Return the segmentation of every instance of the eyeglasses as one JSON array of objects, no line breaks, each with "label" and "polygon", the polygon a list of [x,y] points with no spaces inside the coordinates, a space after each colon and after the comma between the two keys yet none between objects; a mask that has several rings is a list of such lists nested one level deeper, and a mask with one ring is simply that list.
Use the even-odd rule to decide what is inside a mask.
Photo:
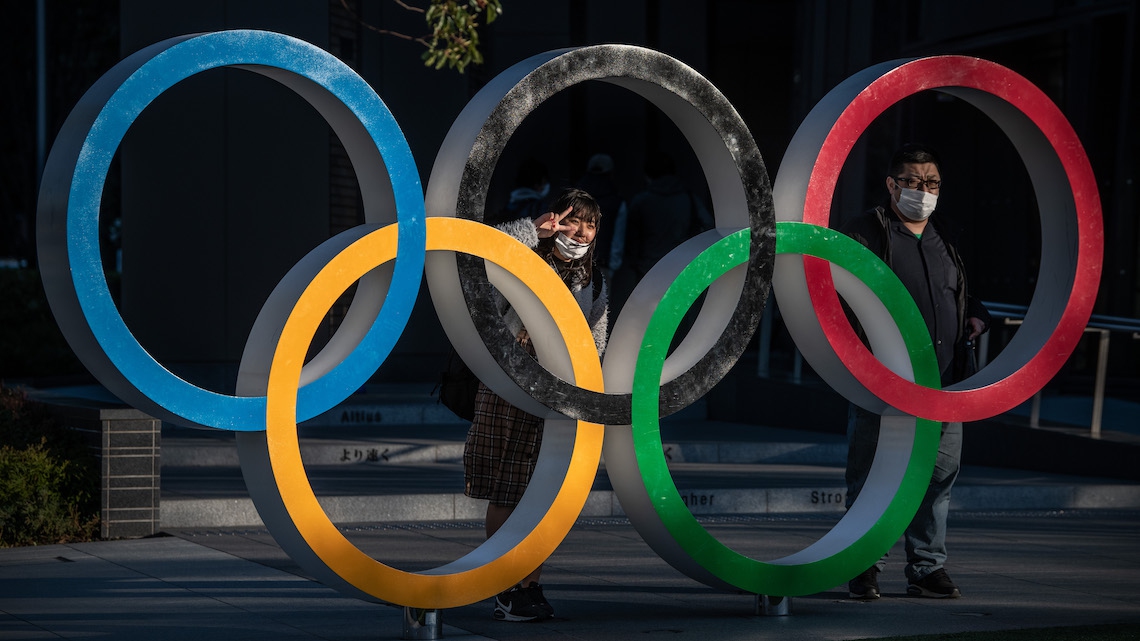
[{"label": "eyeglasses", "polygon": [[917,189],[923,185],[930,190],[939,190],[942,181],[939,179],[924,180],[916,177],[892,177],[896,184],[912,189]]}]

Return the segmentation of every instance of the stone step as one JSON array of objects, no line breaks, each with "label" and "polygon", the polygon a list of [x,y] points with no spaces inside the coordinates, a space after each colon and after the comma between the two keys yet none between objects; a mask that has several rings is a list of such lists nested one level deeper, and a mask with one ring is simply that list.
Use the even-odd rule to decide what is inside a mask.
[{"label": "stone step", "polygon": [[[452,442],[377,439],[365,441],[306,440],[301,443],[302,458],[308,465],[365,465],[447,463],[461,462],[464,445],[461,440]],[[682,463],[771,463],[843,465],[846,455],[846,445],[842,443],[784,442],[773,443],[737,442],[665,442],[663,448],[668,461]],[[236,445],[231,442],[186,443],[164,438],[161,455],[163,468],[240,466]]]},{"label": "stone step", "polygon": [[[1034,486],[1029,487],[961,484],[955,487],[950,509],[955,511],[1105,509],[1140,508],[1140,486],[1128,484]],[[460,493],[442,494],[413,494],[382,496],[331,496],[318,498],[333,523],[459,521],[483,519],[487,503],[469,498]],[[838,520],[843,513],[843,485],[831,487],[788,487],[764,489],[693,489],[684,491],[683,497],[694,514],[740,515],[830,513]],[[172,499],[164,496],[161,505],[161,528],[206,528],[259,527],[263,525],[251,500],[247,497],[208,499]],[[625,516],[612,490],[592,491],[580,516],[589,517]]]}]

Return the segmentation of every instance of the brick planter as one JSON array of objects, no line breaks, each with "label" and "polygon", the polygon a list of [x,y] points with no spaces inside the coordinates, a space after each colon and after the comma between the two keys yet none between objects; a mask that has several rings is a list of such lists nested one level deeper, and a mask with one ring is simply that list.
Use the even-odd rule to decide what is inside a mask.
[{"label": "brick planter", "polygon": [[94,454],[100,461],[101,483],[101,537],[106,538],[134,538],[152,535],[158,531],[160,518],[160,473],[161,421],[133,408],[95,400],[56,397],[32,394],[33,398],[46,406],[65,427],[81,433]]}]

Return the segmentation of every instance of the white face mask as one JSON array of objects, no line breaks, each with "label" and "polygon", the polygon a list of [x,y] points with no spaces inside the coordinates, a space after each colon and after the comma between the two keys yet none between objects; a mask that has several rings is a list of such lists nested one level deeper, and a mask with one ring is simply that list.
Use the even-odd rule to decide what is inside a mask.
[{"label": "white face mask", "polygon": [[916,222],[922,222],[929,218],[936,208],[938,195],[920,190],[900,187],[900,192],[896,204],[900,213],[909,220]]},{"label": "white face mask", "polygon": [[581,243],[567,236],[560,231],[555,237],[554,242],[559,252],[567,259],[574,260],[584,257],[590,247],[590,243]]}]

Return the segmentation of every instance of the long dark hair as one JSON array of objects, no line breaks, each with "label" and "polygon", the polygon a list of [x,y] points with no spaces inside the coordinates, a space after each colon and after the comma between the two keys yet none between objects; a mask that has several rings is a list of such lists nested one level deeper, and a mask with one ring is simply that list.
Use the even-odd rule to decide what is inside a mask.
[{"label": "long dark hair", "polygon": [[[596,238],[582,258],[569,261],[562,261],[554,255],[554,236],[540,240],[535,250],[541,257],[554,267],[568,287],[573,290],[575,283],[585,287],[591,284],[594,260],[594,253],[597,246]],[[571,215],[583,222],[592,223],[599,228],[602,213],[597,201],[587,192],[578,188],[565,188],[558,196],[550,207],[550,211],[560,213],[569,207],[573,208]]]}]

